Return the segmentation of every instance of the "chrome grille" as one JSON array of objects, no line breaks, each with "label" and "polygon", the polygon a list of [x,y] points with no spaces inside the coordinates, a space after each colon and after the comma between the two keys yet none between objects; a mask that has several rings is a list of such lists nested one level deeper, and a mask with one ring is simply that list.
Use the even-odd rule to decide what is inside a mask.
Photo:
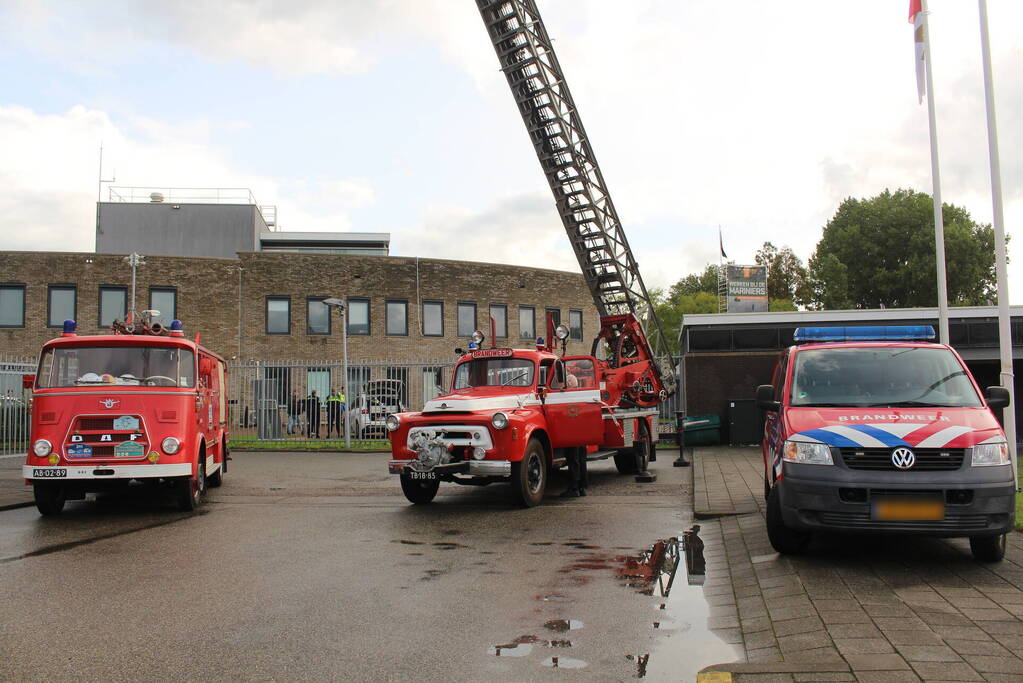
[{"label": "chrome grille", "polygon": [[847,468],[854,470],[912,471],[946,471],[957,470],[962,467],[966,449],[944,449],[930,448],[912,449],[916,459],[915,464],[907,470],[901,470],[892,463],[891,455],[893,448],[840,448],[840,454]]}]

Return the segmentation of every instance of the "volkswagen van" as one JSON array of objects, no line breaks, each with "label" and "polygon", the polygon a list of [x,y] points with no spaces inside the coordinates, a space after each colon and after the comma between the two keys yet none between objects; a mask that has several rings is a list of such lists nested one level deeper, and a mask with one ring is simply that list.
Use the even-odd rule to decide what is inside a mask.
[{"label": "volkswagen van", "polygon": [[933,342],[934,330],[929,326],[892,327],[797,328],[794,337],[797,344],[780,353],[771,384],[757,387],[757,404],[767,412],[762,447],[768,531],[773,548],[784,554],[803,551],[812,533],[822,531],[914,534],[968,538],[973,555],[984,562],[1003,559],[1007,533],[1013,528],[1016,485],[1008,442],[994,412],[1009,405],[1009,393],[997,385],[982,392],[959,355],[951,347]]}]

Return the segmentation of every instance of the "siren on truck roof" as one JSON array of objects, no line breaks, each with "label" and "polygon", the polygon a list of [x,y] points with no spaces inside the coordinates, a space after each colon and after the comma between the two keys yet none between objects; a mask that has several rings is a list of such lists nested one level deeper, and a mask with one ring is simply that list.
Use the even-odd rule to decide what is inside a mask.
[{"label": "siren on truck roof", "polygon": [[795,330],[793,338],[796,343],[860,341],[932,341],[936,338],[933,326],[927,325],[910,325],[908,326],[857,326],[835,327],[802,327]]}]

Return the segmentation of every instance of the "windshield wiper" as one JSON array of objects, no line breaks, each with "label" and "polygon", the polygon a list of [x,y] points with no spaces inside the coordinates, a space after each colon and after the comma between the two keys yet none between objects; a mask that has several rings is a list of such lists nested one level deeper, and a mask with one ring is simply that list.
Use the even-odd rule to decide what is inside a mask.
[{"label": "windshield wiper", "polygon": [[506,386],[512,382],[516,381],[522,378],[527,375],[529,371],[527,370],[503,382],[500,386]]}]

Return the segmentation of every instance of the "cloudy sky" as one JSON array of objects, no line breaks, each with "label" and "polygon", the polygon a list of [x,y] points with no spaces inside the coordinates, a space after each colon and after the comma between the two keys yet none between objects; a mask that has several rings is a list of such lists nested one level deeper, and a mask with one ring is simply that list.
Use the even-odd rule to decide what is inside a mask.
[{"label": "cloudy sky", "polygon": [[[277,204],[282,229],[391,232],[392,253],[577,269],[549,192],[473,0],[223,0],[211,2],[0,0],[0,216],[0,250],[92,250],[100,143],[104,145],[104,176],[123,186],[248,187],[263,204]],[[537,0],[648,286],[664,286],[716,259],[718,224],[730,258],[749,262],[764,240],[791,247],[805,260],[842,199],[903,187],[931,192],[926,107],[917,103],[908,0]],[[930,0],[943,197],[989,223],[991,208],[977,1]],[[1011,251],[1012,303],[1023,303],[1023,1],[988,0],[1008,233],[1016,235]]]}]

